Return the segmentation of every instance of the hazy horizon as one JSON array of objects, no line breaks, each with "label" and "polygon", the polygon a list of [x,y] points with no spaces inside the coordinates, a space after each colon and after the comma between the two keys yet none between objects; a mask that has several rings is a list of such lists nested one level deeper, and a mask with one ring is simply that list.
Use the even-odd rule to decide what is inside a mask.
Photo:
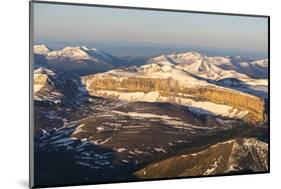
[{"label": "hazy horizon", "polygon": [[133,44],[119,43],[106,43],[98,42],[94,43],[82,42],[56,42],[40,41],[36,41],[35,45],[45,44],[45,45],[52,50],[59,50],[65,47],[70,46],[72,47],[77,46],[86,46],[89,48],[96,48],[103,51],[111,54],[117,57],[135,56],[146,57],[156,56],[161,54],[180,53],[192,51],[196,51],[204,54],[208,56],[239,56],[253,60],[264,59],[268,58],[268,53],[261,51],[252,51],[252,52],[241,50],[226,49],[222,49],[203,47],[198,47],[178,46],[175,44],[171,44],[168,46],[160,46],[156,44],[137,43]]},{"label": "hazy horizon", "polygon": [[253,59],[267,58],[268,49],[268,35],[267,18],[259,17],[253,17],[203,14],[155,11],[147,10],[139,10],[110,8],[46,4],[34,3],[34,40],[36,44],[43,43],[53,48],[61,48],[64,46],[69,46],[86,45],[90,47],[95,47],[117,56],[151,56],[156,54],[176,52],[181,52],[193,50],[212,55],[242,56]]}]

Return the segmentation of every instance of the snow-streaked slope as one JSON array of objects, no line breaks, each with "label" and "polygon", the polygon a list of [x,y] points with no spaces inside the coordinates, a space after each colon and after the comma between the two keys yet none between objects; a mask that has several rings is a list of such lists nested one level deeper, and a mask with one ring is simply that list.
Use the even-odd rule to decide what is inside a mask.
[{"label": "snow-streaked slope", "polygon": [[[267,93],[268,79],[257,79],[249,77],[247,73],[264,75],[267,71],[267,60],[260,60],[252,62],[241,62],[245,60],[240,57],[209,57],[205,55],[201,54],[197,52],[186,52],[188,53],[171,54],[158,56],[151,59],[147,62],[160,65],[165,64],[171,64],[176,66],[176,68],[181,69],[198,77],[205,79],[211,80],[218,84],[220,84],[239,90],[253,94],[266,97],[265,96]],[[239,80],[236,83],[234,79]]]},{"label": "snow-streaked slope", "polygon": [[54,59],[63,58],[73,60],[89,60],[91,59],[97,61],[109,61],[113,59],[113,57],[112,56],[105,53],[104,52],[94,48],[89,48],[85,46],[79,47],[81,46],[77,46],[73,47],[66,47],[61,50],[53,51],[48,53],[47,55],[47,59]]},{"label": "snow-streaked slope", "polygon": [[61,50],[55,51],[53,51],[47,54],[47,59],[52,59],[65,58],[73,60],[86,59],[90,59],[90,57],[84,50],[79,47],[66,47]]},{"label": "snow-streaked slope", "polygon": [[213,60],[213,64],[225,70],[233,70],[240,73],[245,74],[252,78],[259,79],[268,79],[268,59],[254,60],[256,61],[246,60],[241,58],[233,57],[225,57],[223,62],[219,61],[216,60],[221,59],[221,57],[210,57],[210,60],[214,59]]},{"label": "snow-streaked slope", "polygon": [[[264,59],[253,61],[243,58],[239,57],[219,56],[207,56],[198,52],[192,51],[193,52],[180,53],[176,53],[163,55],[152,58],[148,61],[149,63],[158,62],[168,61],[174,64],[185,65],[186,69],[193,73],[199,72],[210,71],[217,73],[218,74],[210,74],[213,78],[219,74],[227,75],[231,76],[231,74],[238,74],[234,72],[240,73],[238,77],[245,77],[245,74],[251,77],[252,75],[257,76],[254,78],[266,78],[263,74],[267,72],[268,64],[268,60]],[[224,73],[220,73],[227,70],[232,72]],[[219,78],[214,78],[217,79]]]},{"label": "snow-streaked slope", "polygon": [[268,144],[264,142],[259,141],[254,138],[238,138],[236,139],[230,140],[223,142],[218,143],[200,151],[178,155],[164,160],[162,161],[153,163],[143,168],[135,173],[139,178],[157,178],[189,176],[195,176],[210,175],[234,173],[242,173],[249,172],[247,173],[258,172],[264,172],[268,171]]},{"label": "snow-streaked slope", "polygon": [[93,57],[101,59],[108,61],[113,61],[111,60],[116,59],[116,57],[113,57],[113,56],[102,51],[95,48],[89,48],[85,46],[83,46],[79,48],[83,50],[88,54]]},{"label": "snow-streaked slope", "polygon": [[108,61],[112,61],[112,60],[117,58],[109,54],[95,48],[90,48],[86,46],[73,46],[75,47],[69,46],[62,48],[64,49],[59,50],[55,50],[51,51],[46,45],[42,44],[40,45],[34,45],[34,53],[37,54],[44,54],[48,60],[61,59],[74,60],[91,60],[104,62]]},{"label": "snow-streaked slope", "polygon": [[[185,53],[173,54],[167,55],[163,55],[156,57],[153,58],[148,61],[150,63],[159,63],[157,64],[166,63],[175,64],[179,68],[201,77],[208,79],[219,80],[219,79],[230,78],[245,79],[249,79],[249,77],[245,74],[240,73],[235,71],[236,70],[226,70],[219,67],[222,66],[229,65],[233,65],[230,58],[226,57],[209,57],[205,55],[201,54],[197,52],[189,52]],[[256,63],[251,62],[245,64],[259,64],[265,65],[266,64],[262,61],[256,61]]]},{"label": "snow-streaked slope", "polygon": [[232,70],[224,70],[220,68],[209,62],[207,58],[205,57],[201,57],[197,59],[197,60],[190,64],[179,64],[178,67],[184,70],[196,75],[207,79],[211,79],[216,80],[226,78],[237,78],[241,79],[248,78],[248,76],[247,75],[238,73]]},{"label": "snow-streaked slope", "polygon": [[162,96],[157,92],[155,91],[147,93],[141,92],[120,92],[114,91],[98,90],[92,93],[93,94],[97,96],[116,98],[126,101],[131,102],[141,101],[142,102],[167,102],[180,105],[189,107],[190,110],[196,113],[201,114],[207,114],[232,118],[242,118],[248,114],[250,112],[246,111],[242,111],[237,109],[237,108],[227,105],[219,104],[211,102],[205,101],[198,101],[192,100],[192,98],[181,97],[177,97],[173,96],[169,97]]},{"label": "snow-streaked slope", "polygon": [[43,68],[41,67],[35,70],[34,71],[34,99],[39,101],[43,101],[47,100],[48,101],[57,103],[62,101],[62,99],[65,99],[65,101],[72,100],[77,97],[81,98],[82,101],[82,96],[83,96],[87,95],[87,91],[86,91],[81,83],[80,78],[74,75],[60,72],[55,72],[49,69]]},{"label": "snow-streaked slope", "polygon": [[51,102],[55,102],[56,103],[61,102],[62,95],[53,85],[52,78],[56,78],[57,77],[55,73],[52,71],[48,69],[41,67],[35,70],[34,71],[34,99],[37,100],[41,101],[43,100],[47,100]]},{"label": "snow-streaked slope", "polygon": [[179,69],[174,65],[168,62],[158,62],[154,63],[148,64],[138,67],[130,67],[125,69],[121,69],[111,70],[107,72],[95,75],[96,77],[105,78],[111,77],[115,79],[120,80],[125,79],[130,77],[143,78],[165,79],[173,79],[178,81],[181,85],[194,86],[201,86],[214,85],[202,80],[196,79],[194,76],[187,72],[183,70]]},{"label": "snow-streaked slope", "polygon": [[[121,60],[114,56],[104,52],[95,48],[91,48],[84,46],[75,46],[73,47],[65,47],[59,50],[55,50],[39,54],[35,52],[34,61],[39,65],[43,65],[54,69],[60,71],[66,71],[77,74],[81,75],[85,75],[94,73],[107,71],[115,67],[121,63]],[[40,45],[41,47],[46,46],[44,45]]]}]

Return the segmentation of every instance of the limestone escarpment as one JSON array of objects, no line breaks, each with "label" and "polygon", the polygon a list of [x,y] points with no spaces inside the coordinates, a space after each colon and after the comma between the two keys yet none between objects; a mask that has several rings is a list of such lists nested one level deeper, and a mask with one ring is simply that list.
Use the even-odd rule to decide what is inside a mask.
[{"label": "limestone escarpment", "polygon": [[131,93],[134,92],[141,92],[148,93],[152,91],[157,91],[161,96],[168,97],[174,97],[187,98],[191,99],[195,101],[206,101],[218,104],[226,105],[231,106],[239,110],[243,111],[247,111],[247,115],[244,116],[243,119],[253,122],[264,122],[264,102],[261,98],[251,95],[233,90],[222,87],[218,87],[214,85],[205,85],[192,86],[184,85],[179,81],[178,81],[173,78],[154,78],[134,77],[130,77],[119,79],[112,77],[99,77],[95,75],[83,77],[82,79],[86,86],[87,90],[91,93],[95,91],[104,90],[110,91],[125,92]]}]

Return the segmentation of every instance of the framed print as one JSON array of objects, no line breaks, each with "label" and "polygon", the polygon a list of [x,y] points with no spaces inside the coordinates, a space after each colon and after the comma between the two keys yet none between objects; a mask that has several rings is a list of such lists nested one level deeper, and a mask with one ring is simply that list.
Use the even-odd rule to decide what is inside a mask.
[{"label": "framed print", "polygon": [[269,16],[145,8],[69,3],[30,1],[30,187],[46,187],[157,180],[266,173],[270,172],[269,157],[270,100],[269,79],[270,56],[269,41]]}]

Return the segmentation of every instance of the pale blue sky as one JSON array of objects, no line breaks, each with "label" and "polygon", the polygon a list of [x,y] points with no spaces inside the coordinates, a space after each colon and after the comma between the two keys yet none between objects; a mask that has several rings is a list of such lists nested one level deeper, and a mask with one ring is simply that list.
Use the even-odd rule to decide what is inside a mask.
[{"label": "pale blue sky", "polygon": [[92,43],[114,43],[115,45],[119,42],[133,43],[137,42],[146,43],[153,43],[163,45],[171,44],[190,47],[195,46],[222,49],[234,49],[250,51],[258,51],[267,52],[268,37],[267,18],[203,14],[139,10],[132,10],[113,8],[89,7],[83,6],[61,5],[34,3],[34,32],[35,42],[41,42],[48,41],[60,43],[81,43],[85,42]]}]

